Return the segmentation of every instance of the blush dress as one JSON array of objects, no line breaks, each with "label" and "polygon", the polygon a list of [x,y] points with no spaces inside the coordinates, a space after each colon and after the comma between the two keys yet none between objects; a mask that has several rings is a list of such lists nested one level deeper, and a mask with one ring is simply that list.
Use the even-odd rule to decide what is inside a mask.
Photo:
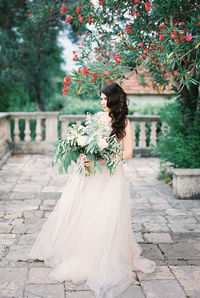
[{"label": "blush dress", "polygon": [[[44,260],[46,265],[52,267],[49,276],[58,282],[69,281],[75,284],[83,284],[94,293],[94,297],[101,298],[112,298],[117,297],[125,291],[134,281],[134,271],[140,271],[144,273],[150,273],[154,271],[156,263],[141,256],[142,249],[139,244],[135,241],[132,230],[131,219],[131,200],[129,190],[129,186],[124,173],[124,165],[122,164],[117,166],[115,173],[111,176],[106,166],[102,165],[102,172],[97,171],[94,176],[84,176],[74,172],[68,180],[61,196],[49,217],[43,226],[29,254],[29,259],[35,259]],[[111,131],[110,119],[106,112],[98,112],[98,116],[99,120],[107,123],[108,127],[108,135]]]}]

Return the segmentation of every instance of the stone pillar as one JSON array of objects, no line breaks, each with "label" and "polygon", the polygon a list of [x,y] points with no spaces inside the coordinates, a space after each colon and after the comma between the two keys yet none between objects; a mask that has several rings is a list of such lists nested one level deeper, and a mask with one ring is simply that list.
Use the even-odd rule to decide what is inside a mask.
[{"label": "stone pillar", "polygon": [[56,141],[58,138],[58,115],[48,115],[48,117],[46,119],[46,137],[45,141],[48,142]]},{"label": "stone pillar", "polygon": [[184,169],[174,169],[176,168],[172,169],[173,179],[173,193],[177,199],[200,199],[200,169],[188,169],[190,168]]},{"label": "stone pillar", "polygon": [[146,128],[145,126],[146,122],[142,121],[140,123],[140,130],[139,143],[139,147],[142,148],[146,148]]}]

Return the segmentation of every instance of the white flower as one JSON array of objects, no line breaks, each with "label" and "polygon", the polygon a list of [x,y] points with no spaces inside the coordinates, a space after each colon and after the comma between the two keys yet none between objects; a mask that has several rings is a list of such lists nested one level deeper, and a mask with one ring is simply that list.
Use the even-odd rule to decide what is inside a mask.
[{"label": "white flower", "polygon": [[78,144],[78,145],[82,146],[85,145],[86,139],[87,141],[87,136],[82,136],[80,135],[77,140]]},{"label": "white flower", "polygon": [[108,144],[106,140],[101,137],[100,137],[97,143],[98,143],[98,145],[100,148],[102,150],[107,147]]}]

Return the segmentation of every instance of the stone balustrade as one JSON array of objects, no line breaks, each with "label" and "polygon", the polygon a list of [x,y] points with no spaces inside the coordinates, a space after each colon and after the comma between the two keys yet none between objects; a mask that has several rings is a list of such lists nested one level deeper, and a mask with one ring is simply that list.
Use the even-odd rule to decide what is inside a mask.
[{"label": "stone balustrade", "polygon": [[[53,148],[50,143],[56,140],[60,137],[65,137],[66,130],[71,123],[83,123],[85,119],[85,115],[63,115],[58,112],[11,112],[9,113],[0,113],[0,145],[1,151],[0,159],[2,158],[3,152],[11,150],[10,151],[15,154],[32,153],[44,153],[51,152]],[[161,129],[160,116],[144,115],[136,116],[130,115],[128,117],[131,122],[133,134],[134,146],[134,154],[139,154],[144,156],[149,154],[150,144],[156,146],[158,133],[159,129]]]}]

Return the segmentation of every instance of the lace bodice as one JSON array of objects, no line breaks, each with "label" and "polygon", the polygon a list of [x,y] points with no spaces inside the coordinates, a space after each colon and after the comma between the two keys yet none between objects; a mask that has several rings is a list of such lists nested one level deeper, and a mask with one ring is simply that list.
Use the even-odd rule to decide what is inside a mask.
[{"label": "lace bodice", "polygon": [[110,136],[110,134],[112,130],[111,123],[111,119],[107,112],[103,112],[101,111],[97,113],[98,120],[100,123],[107,124],[106,128],[106,132],[104,129],[104,135],[109,136]]}]

